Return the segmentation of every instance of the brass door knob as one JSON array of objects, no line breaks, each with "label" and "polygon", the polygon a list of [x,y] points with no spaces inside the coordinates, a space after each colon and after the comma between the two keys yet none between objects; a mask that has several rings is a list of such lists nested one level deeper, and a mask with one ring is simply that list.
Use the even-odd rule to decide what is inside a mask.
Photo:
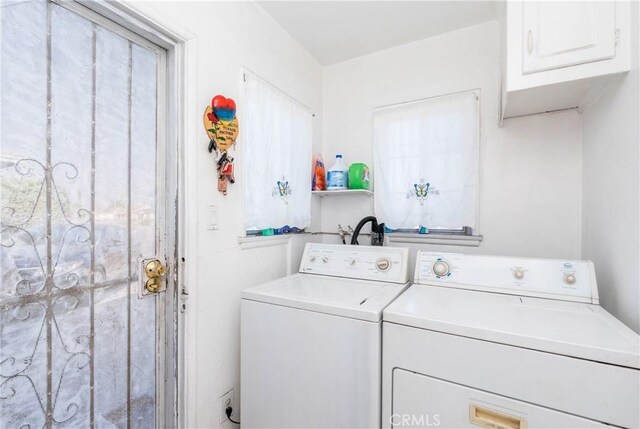
[{"label": "brass door knob", "polygon": [[165,267],[159,260],[155,259],[148,262],[145,266],[145,270],[147,277],[152,278],[160,277],[164,275],[166,271]]},{"label": "brass door knob", "polygon": [[162,284],[162,277],[166,274],[166,269],[164,265],[157,259],[153,259],[146,263],[145,268],[145,272],[148,278],[145,284],[145,289],[149,292],[154,293],[158,292],[161,288]]},{"label": "brass door knob", "polygon": [[153,278],[149,278],[146,282],[145,287],[148,292],[155,293],[159,291],[161,287],[161,278],[157,277]]}]

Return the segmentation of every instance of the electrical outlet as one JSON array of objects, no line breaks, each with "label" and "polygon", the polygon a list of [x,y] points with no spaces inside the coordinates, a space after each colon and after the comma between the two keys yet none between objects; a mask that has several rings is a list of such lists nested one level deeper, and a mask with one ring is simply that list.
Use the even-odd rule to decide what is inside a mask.
[{"label": "electrical outlet", "polygon": [[234,407],[234,393],[232,389],[226,393],[219,398],[220,414],[220,424],[225,423],[228,419],[226,414],[226,410],[228,406]]}]

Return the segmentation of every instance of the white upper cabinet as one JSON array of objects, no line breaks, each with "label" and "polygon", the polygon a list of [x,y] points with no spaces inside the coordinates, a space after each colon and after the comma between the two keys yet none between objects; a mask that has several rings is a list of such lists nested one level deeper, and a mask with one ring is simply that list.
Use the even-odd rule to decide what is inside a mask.
[{"label": "white upper cabinet", "polygon": [[616,35],[614,3],[608,2],[590,2],[582,1],[566,2],[528,2],[523,4],[523,73],[531,73],[613,58],[615,54],[615,43]]},{"label": "white upper cabinet", "polygon": [[502,112],[503,118],[583,106],[613,75],[627,72],[630,67],[630,2],[576,1],[507,1],[506,5],[503,62],[503,93]]}]

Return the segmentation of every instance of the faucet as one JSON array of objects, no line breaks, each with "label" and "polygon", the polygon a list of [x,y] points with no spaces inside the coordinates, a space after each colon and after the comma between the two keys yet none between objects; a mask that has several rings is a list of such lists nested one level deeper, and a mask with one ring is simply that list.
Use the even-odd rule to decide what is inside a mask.
[{"label": "faucet", "polygon": [[345,236],[350,235],[353,233],[353,230],[349,224],[348,228],[348,231],[345,231],[342,227],[340,223],[338,226],[338,232],[341,240],[343,244],[346,244]]}]

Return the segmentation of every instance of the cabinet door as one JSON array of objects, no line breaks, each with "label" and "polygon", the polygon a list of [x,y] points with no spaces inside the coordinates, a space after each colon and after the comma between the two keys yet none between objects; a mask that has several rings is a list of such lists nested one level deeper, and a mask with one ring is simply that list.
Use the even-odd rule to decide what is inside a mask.
[{"label": "cabinet door", "polygon": [[[465,428],[476,427],[509,429],[582,428],[587,429],[606,428],[611,429],[616,427],[562,412],[506,397],[401,369],[395,369],[393,375],[393,406],[390,424],[392,428],[410,427],[414,429],[421,428],[426,429],[435,427],[452,428]],[[569,387],[566,394],[579,394]]]},{"label": "cabinet door", "polygon": [[615,32],[615,6],[613,2],[582,1],[576,2],[525,2],[523,9],[523,73],[526,74],[612,58],[615,54],[616,37]]}]

